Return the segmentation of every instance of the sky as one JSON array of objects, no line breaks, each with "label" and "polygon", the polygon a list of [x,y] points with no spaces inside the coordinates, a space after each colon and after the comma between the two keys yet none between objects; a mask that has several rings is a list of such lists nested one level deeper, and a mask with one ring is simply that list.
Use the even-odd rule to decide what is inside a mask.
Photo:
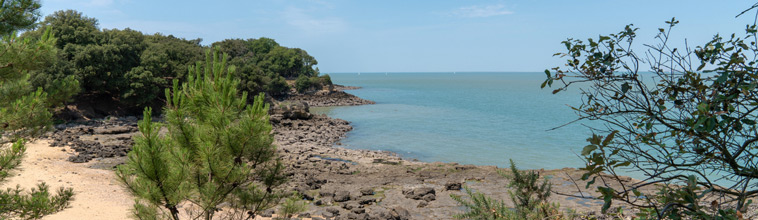
[{"label": "sky", "polygon": [[717,1],[693,0],[625,0],[489,0],[415,0],[222,0],[210,1],[182,0],[41,0],[43,17],[59,10],[74,9],[99,20],[100,29],[133,29],[148,34],[159,33],[190,39],[202,38],[204,45],[230,38],[246,39],[264,37],[273,38],[282,46],[304,49],[318,60],[321,73],[352,72],[456,72],[477,71],[510,72],[540,71],[560,65],[565,61],[552,55],[565,49],[561,42],[568,38],[585,39],[618,32],[630,23],[639,29],[637,42],[654,44],[658,28],[667,26],[664,22],[674,17],[681,22],[672,32],[672,42],[682,48],[686,39],[689,46],[703,45],[716,34],[743,36],[745,25],[755,23],[755,10],[735,19],[737,14],[753,5],[756,1],[738,0]]}]

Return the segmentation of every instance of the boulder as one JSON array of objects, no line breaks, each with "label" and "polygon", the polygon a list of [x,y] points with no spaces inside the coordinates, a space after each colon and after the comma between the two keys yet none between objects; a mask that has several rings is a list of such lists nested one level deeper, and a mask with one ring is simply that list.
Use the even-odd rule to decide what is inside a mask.
[{"label": "boulder", "polygon": [[338,191],[334,194],[333,199],[336,202],[342,202],[350,200],[350,193],[347,191]]}]

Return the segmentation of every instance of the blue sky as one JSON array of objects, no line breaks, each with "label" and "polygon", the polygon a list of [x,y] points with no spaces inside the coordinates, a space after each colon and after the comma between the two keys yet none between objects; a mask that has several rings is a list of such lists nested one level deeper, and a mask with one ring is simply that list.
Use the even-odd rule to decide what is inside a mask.
[{"label": "blue sky", "polygon": [[658,27],[663,27],[665,21],[675,17],[681,22],[674,32],[674,43],[688,41],[689,45],[702,45],[716,33],[727,34],[736,33],[743,35],[745,24],[752,24],[755,17],[754,11],[735,19],[737,14],[756,2],[745,0],[713,1],[693,0],[689,1],[607,0],[566,1],[561,0],[527,1],[436,0],[432,1],[381,0],[258,0],[176,1],[134,0],[42,0],[43,16],[59,10],[74,9],[99,20],[101,28],[116,29],[130,28],[150,34],[159,32],[189,39],[202,38],[205,45],[228,38],[272,38],[284,46],[304,49],[317,59],[322,73],[339,72],[415,72],[490,71],[541,71],[561,64],[562,60],[551,55],[562,50],[560,42],[570,37],[582,39],[621,31],[626,24],[632,24],[641,29],[638,33],[640,43],[655,43],[654,38]]}]

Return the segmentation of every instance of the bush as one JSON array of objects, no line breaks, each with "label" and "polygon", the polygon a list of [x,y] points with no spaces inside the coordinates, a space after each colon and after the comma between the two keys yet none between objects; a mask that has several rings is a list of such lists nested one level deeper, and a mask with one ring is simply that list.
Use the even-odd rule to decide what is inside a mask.
[{"label": "bush", "polygon": [[301,93],[305,93],[306,91],[310,90],[311,87],[313,87],[313,83],[312,83],[310,78],[304,75],[300,75],[295,82],[295,87],[297,91]]},{"label": "bush", "polygon": [[546,179],[539,185],[538,180],[541,176],[535,171],[521,171],[516,168],[515,163],[511,160],[511,174],[500,173],[510,181],[509,186],[509,196],[515,207],[512,208],[507,206],[501,201],[493,199],[479,192],[475,192],[466,186],[465,190],[470,199],[464,199],[460,196],[451,194],[452,198],[467,209],[467,212],[453,216],[460,219],[512,220],[531,219],[572,219],[573,217],[565,214],[560,211],[560,207],[558,203],[553,204],[546,202],[550,195],[551,185]]}]

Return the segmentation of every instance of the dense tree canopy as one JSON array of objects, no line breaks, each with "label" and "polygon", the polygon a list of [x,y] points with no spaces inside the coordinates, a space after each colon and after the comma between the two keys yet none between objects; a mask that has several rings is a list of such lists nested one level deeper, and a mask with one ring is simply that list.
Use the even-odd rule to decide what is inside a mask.
[{"label": "dense tree canopy", "polygon": [[223,52],[229,54],[231,58],[230,64],[238,67],[238,74],[242,81],[241,85],[244,90],[251,92],[265,92],[272,95],[280,95],[287,92],[289,89],[284,79],[295,79],[299,76],[313,77],[318,75],[318,69],[314,67],[318,62],[304,50],[297,48],[289,48],[281,46],[271,38],[262,38],[256,39],[250,39],[246,40],[238,39],[230,39],[215,43],[211,46],[217,47]]},{"label": "dense tree canopy", "polygon": [[[51,65],[38,71],[33,72],[31,80],[34,86],[51,87],[53,82],[71,76],[80,81],[84,96],[110,102],[126,109],[138,110],[144,106],[161,103],[163,89],[167,88],[173,79],[185,80],[186,68],[202,58],[205,47],[200,44],[201,39],[189,40],[160,34],[148,35],[129,29],[99,29],[97,19],[88,17],[77,11],[67,10],[56,12],[46,17],[37,29],[23,33],[25,38],[39,38],[47,27],[51,29],[53,35],[59,38],[55,45],[61,51]],[[229,63],[237,68],[237,77],[241,80],[240,90],[254,93],[264,92],[276,96],[286,94],[290,89],[285,79],[294,79],[301,75],[312,77],[318,76],[317,61],[303,49],[282,47],[271,38],[248,39],[231,39],[211,44],[223,53],[229,54]]]}]

